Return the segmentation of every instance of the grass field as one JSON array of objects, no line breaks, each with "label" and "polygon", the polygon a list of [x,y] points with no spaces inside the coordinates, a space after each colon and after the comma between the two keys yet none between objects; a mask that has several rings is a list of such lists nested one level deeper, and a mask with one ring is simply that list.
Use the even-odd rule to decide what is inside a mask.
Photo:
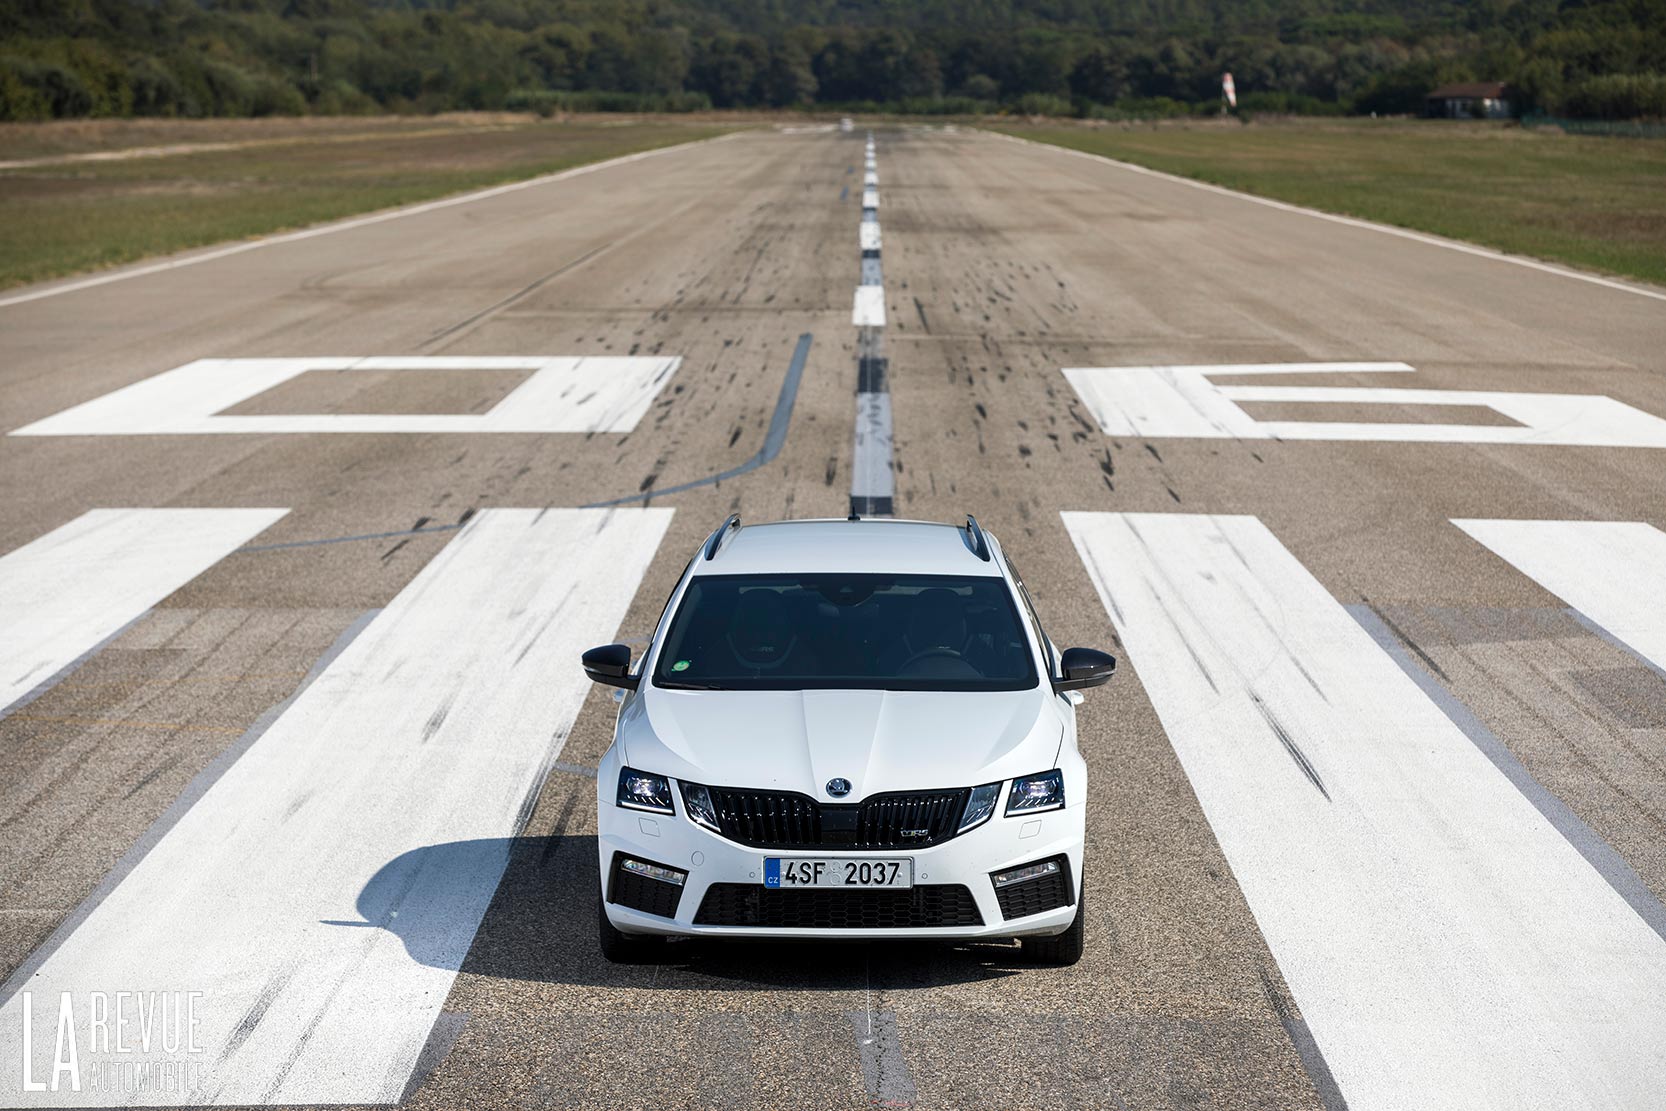
[{"label": "grass field", "polygon": [[202,121],[104,121],[0,126],[0,288],[128,262],[143,257],[286,229],[518,179],[733,130],[735,125],[693,120],[613,118],[548,121],[522,115],[473,115],[413,118]]},{"label": "grass field", "polygon": [[1666,141],[1576,136],[1495,124],[1442,121],[1284,120],[1174,125],[994,125],[1006,133],[1106,156],[1272,198],[1482,244],[1506,251],[1666,284]]}]

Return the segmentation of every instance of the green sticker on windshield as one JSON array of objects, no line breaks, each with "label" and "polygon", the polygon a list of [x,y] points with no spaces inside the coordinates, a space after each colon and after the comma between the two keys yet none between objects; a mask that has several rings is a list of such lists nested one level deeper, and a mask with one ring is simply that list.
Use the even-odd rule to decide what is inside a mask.
[{"label": "green sticker on windshield", "polygon": [[688,660],[679,660],[673,663],[671,670],[675,672],[680,672],[686,670],[692,662]]}]

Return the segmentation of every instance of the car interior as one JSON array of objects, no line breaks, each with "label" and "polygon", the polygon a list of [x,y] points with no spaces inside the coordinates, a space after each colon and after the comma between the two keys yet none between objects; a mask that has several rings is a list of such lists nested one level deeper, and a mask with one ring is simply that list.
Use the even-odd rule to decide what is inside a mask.
[{"label": "car interior", "polygon": [[1015,608],[1003,581],[995,578],[891,577],[845,576],[816,580],[791,577],[705,576],[692,583],[672,624],[656,673],[660,685],[829,686],[883,687],[888,679],[910,686],[940,682],[955,689],[998,682],[1001,690],[1034,683],[1035,671]]}]

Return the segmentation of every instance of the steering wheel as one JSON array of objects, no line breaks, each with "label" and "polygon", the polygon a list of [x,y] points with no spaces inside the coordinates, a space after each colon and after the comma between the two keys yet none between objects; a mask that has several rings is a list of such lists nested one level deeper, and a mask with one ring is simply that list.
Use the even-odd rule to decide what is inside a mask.
[{"label": "steering wheel", "polygon": [[976,668],[966,661],[961,653],[951,648],[938,646],[916,652],[905,660],[897,669],[898,676],[905,675],[916,663],[931,659],[951,659],[958,662],[970,673],[974,675],[979,674]]}]

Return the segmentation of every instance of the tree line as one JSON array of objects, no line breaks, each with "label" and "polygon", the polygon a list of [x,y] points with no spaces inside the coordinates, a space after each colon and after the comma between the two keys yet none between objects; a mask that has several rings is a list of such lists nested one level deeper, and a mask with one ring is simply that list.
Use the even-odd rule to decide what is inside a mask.
[{"label": "tree line", "polygon": [[1103,117],[1189,114],[1218,109],[1221,73],[1231,71],[1245,109],[1311,113],[1414,113],[1437,84],[1474,80],[1506,81],[1521,110],[1602,118],[1666,118],[1666,0],[0,0],[0,120],[92,116],[241,116],[481,109],[686,111],[710,108],[797,108],[952,113],[1003,111]]}]

